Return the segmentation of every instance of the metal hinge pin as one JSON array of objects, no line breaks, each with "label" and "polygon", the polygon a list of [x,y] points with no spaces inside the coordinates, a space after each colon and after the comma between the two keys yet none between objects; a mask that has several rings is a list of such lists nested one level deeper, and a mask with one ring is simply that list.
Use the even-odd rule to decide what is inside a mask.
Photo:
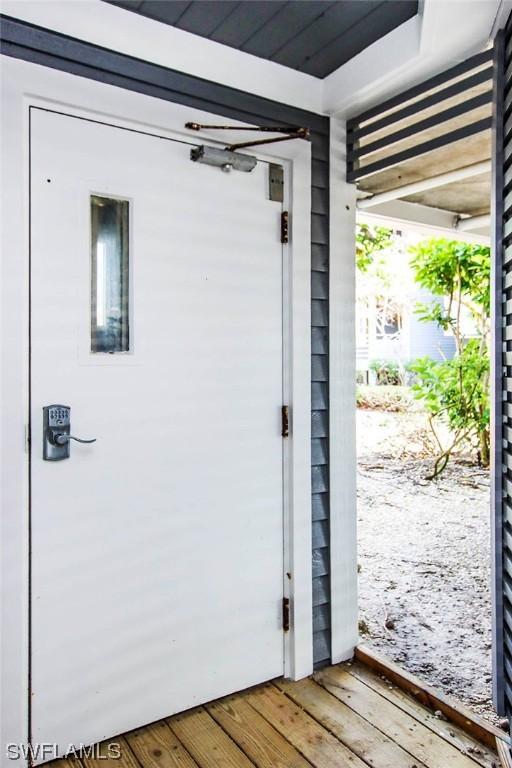
[{"label": "metal hinge pin", "polygon": [[290,599],[287,597],[283,597],[283,605],[282,603],[283,611],[283,619],[282,623],[284,632],[288,632],[290,629]]},{"label": "metal hinge pin", "polygon": [[288,211],[283,211],[281,215],[281,243],[286,244],[289,242],[289,215]]}]

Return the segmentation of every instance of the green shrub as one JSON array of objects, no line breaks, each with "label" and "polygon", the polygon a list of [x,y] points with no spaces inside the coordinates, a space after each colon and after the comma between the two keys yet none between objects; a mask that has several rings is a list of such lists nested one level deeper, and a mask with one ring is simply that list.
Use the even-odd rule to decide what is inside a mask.
[{"label": "green shrub", "polygon": [[369,363],[369,369],[375,373],[377,384],[382,385],[399,385],[403,384],[403,370],[397,362],[389,360],[371,360]]},{"label": "green shrub", "polygon": [[454,440],[449,449],[445,450],[438,441],[441,452],[434,468],[433,478],[445,468],[452,450],[466,440],[474,440],[478,443],[481,463],[486,467],[489,462],[489,400],[488,389],[489,361],[487,350],[482,350],[480,339],[469,339],[459,354],[452,359],[439,361],[426,357],[418,359],[407,367],[414,375],[412,390],[413,396],[424,403],[426,409],[431,415],[431,425],[436,436],[433,418],[443,421],[448,425],[454,436]]},{"label": "green shrub", "polygon": [[[436,323],[438,327],[453,334],[455,345],[455,357],[450,360],[437,361],[428,357],[417,360],[408,367],[415,377],[413,391],[416,398],[423,401],[430,415],[429,422],[440,450],[431,477],[436,477],[446,467],[452,451],[468,439],[478,445],[478,456],[481,464],[488,466],[490,459],[489,396],[490,294],[490,249],[485,246],[441,239],[433,239],[411,247],[411,265],[417,282],[439,299],[427,304],[417,304],[416,311],[421,321]],[[444,422],[451,430],[451,445],[443,445],[436,430],[436,422]],[[474,329],[470,338],[464,336],[462,309],[472,318]]]}]

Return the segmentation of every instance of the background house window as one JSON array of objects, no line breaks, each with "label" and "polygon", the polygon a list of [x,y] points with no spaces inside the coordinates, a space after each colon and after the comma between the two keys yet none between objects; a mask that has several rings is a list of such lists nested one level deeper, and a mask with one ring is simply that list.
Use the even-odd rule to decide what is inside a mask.
[{"label": "background house window", "polygon": [[402,329],[402,319],[401,314],[396,307],[392,304],[383,300],[377,300],[376,307],[376,338],[381,339],[392,336],[398,336]]}]

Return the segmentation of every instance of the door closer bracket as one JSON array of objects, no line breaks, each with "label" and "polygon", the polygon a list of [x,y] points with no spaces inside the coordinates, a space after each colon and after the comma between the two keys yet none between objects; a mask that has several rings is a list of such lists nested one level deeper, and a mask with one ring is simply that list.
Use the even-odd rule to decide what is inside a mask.
[{"label": "door closer bracket", "polygon": [[185,127],[193,131],[208,130],[227,130],[250,131],[285,134],[280,136],[241,142],[228,145],[223,149],[201,145],[191,150],[191,160],[219,167],[223,170],[228,172],[233,169],[248,172],[252,171],[258,161],[254,156],[238,153],[239,149],[265,145],[296,139],[310,140],[310,129],[305,127],[265,126],[206,125],[193,122],[186,122]]}]

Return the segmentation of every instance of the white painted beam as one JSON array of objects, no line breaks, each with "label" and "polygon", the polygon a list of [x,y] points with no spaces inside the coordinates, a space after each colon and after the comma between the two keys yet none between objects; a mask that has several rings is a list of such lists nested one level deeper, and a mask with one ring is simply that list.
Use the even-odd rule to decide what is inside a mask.
[{"label": "white painted beam", "polygon": [[452,171],[405,185],[385,192],[376,194],[370,197],[358,201],[357,208],[362,210],[374,207],[386,202],[422,192],[486,173],[491,171],[491,160],[481,162]]},{"label": "white painted beam", "polygon": [[491,220],[490,214],[486,214],[477,216],[459,219],[456,225],[457,230],[466,232],[490,228]]},{"label": "white painted beam", "polygon": [[473,232],[457,229],[458,218],[456,214],[422,205],[401,200],[397,200],[381,204],[370,210],[358,211],[357,221],[400,229],[405,229],[419,232],[431,237],[442,237],[454,239],[463,232],[463,241],[474,242],[489,246],[489,237],[486,233],[478,234]]}]

